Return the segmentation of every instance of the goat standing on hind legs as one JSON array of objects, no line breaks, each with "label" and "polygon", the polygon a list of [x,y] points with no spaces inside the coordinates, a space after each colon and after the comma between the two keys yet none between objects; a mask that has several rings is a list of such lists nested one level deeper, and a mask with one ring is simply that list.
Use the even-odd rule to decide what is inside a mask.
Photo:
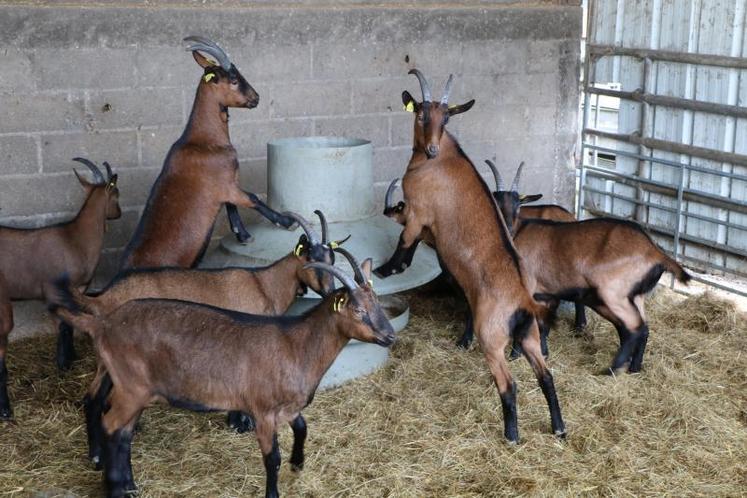
[{"label": "goat standing on hind legs", "polygon": [[[68,273],[73,286],[84,289],[91,280],[100,257],[107,220],[119,218],[122,214],[118,202],[117,175],[113,174],[109,165],[105,162],[107,177],[90,161],[80,158],[74,158],[92,171],[94,182],[88,182],[75,171],[76,176],[86,192],[86,199],[73,221],[36,229],[22,229],[0,226],[0,419],[10,419],[12,412],[7,391],[7,372],[5,361],[8,337],[13,327],[13,317],[11,300],[44,299],[49,292],[51,283],[62,273]],[[62,370],[70,366],[66,360],[74,357],[72,329],[66,322],[60,320],[57,359],[58,365]]]},{"label": "goat standing on hind legs", "polygon": [[[124,252],[121,269],[167,266],[192,267],[198,263],[207,247],[215,220],[223,204],[225,204],[232,231],[242,243],[250,237],[241,222],[236,206],[255,209],[272,222],[287,228],[293,225],[293,220],[272,210],[254,194],[242,191],[239,182],[239,166],[236,152],[229,138],[228,107],[254,108],[258,105],[259,96],[230,61],[225,52],[212,42],[199,36],[185,38],[196,62],[205,70],[198,86],[190,118],[182,135],[172,146],[166,158],[163,168],[152,189],[139,225]],[[215,63],[199,53],[204,52],[215,58]]]},{"label": "goat standing on hind legs", "polygon": [[541,353],[539,331],[535,315],[545,311],[526,290],[519,259],[506,226],[487,187],[455,139],[444,128],[450,117],[470,109],[474,102],[448,107],[448,96],[452,81],[450,76],[440,102],[432,102],[430,89],[424,76],[416,69],[409,72],[418,77],[423,95],[423,102],[418,104],[406,90],[402,96],[405,107],[415,113],[413,153],[402,182],[405,199],[403,216],[406,223],[397,248],[388,262],[377,269],[376,273],[382,278],[407,268],[418,239],[426,228],[432,235],[443,263],[464,291],[470,308],[474,314],[474,328],[499,392],[503,409],[505,437],[511,442],[517,442],[516,386],[512,379],[505,356],[505,350],[513,336],[521,341],[526,356],[534,371],[549,407],[553,433],[563,437],[565,430],[552,376]]}]

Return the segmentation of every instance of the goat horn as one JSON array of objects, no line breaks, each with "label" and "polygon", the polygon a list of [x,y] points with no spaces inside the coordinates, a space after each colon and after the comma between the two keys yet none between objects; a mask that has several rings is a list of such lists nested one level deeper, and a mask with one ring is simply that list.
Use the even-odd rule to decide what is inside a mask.
[{"label": "goat horn", "polygon": [[355,275],[355,279],[358,284],[362,285],[366,284],[366,279],[357,260],[350,252],[345,249],[341,247],[336,247],[334,251],[343,255],[347,259],[354,271]]},{"label": "goat horn", "polygon": [[351,291],[352,291],[359,287],[355,280],[338,268],[328,264],[319,262],[311,262],[304,265],[303,269],[308,269],[312,268],[327,271],[339,279],[341,283]]},{"label": "goat horn", "polygon": [[452,85],[453,81],[453,74],[450,74],[448,79],[445,85],[443,95],[441,99],[441,103],[442,105],[446,105],[448,104],[448,100]]},{"label": "goat horn", "polygon": [[490,160],[485,160],[486,164],[488,165],[492,172],[496,183],[496,191],[505,191],[505,186],[498,170],[494,163]]},{"label": "goat horn", "polygon": [[395,178],[390,184],[386,191],[385,198],[385,208],[390,209],[393,207],[391,202],[391,198],[393,193],[398,186],[399,178]]},{"label": "goat horn", "polygon": [[432,100],[431,91],[430,87],[424,75],[417,69],[411,69],[407,74],[414,74],[418,78],[421,88],[423,98],[423,102],[429,102]]},{"label": "goat horn", "polygon": [[318,216],[320,220],[321,228],[322,244],[326,244],[329,242],[328,237],[328,226],[326,218],[321,210],[315,210],[314,213]]},{"label": "goat horn", "polygon": [[284,212],[283,215],[288,216],[296,220],[302,228],[306,234],[311,244],[316,246],[320,242],[311,228],[309,222],[297,213],[291,212]]},{"label": "goat horn", "polygon": [[519,185],[522,169],[524,166],[524,162],[522,161],[519,166],[516,173],[511,187],[511,191],[518,192]]},{"label": "goat horn", "polygon": [[188,36],[182,40],[189,43],[188,47],[185,49],[188,51],[194,51],[199,50],[207,53],[216,58],[222,68],[227,71],[230,71],[231,67],[231,63],[229,58],[225,51],[214,42],[206,38],[199,36]]},{"label": "goat horn", "polygon": [[76,157],[71,160],[85,164],[91,171],[94,177],[95,182],[98,184],[102,184],[106,183],[106,182],[101,171],[94,163],[87,159],[79,157]]},{"label": "goat horn", "polygon": [[111,167],[109,163],[105,161],[104,160],[103,164],[106,170],[107,176],[107,182],[111,181],[111,180],[113,176],[113,172]]}]

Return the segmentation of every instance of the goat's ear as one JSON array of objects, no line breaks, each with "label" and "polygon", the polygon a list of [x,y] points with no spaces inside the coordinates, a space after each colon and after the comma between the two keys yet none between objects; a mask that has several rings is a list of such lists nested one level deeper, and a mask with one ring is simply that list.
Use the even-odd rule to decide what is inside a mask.
[{"label": "goat's ear", "polygon": [[94,185],[93,184],[89,182],[79,174],[77,170],[74,169],[75,176],[76,176],[80,184],[87,190],[91,189]]},{"label": "goat's ear", "polygon": [[529,195],[521,195],[519,198],[520,204],[525,204],[537,201],[543,197],[543,194],[533,194]]},{"label": "goat's ear", "polygon": [[370,284],[371,280],[372,264],[372,258],[368,258],[364,260],[360,266],[364,276],[369,284]]},{"label": "goat's ear", "polygon": [[214,61],[204,56],[198,51],[194,50],[192,54],[196,62],[203,68],[213,67],[218,64]]},{"label": "goat's ear", "polygon": [[307,251],[309,247],[309,243],[306,234],[302,234],[299,239],[299,241],[294,249],[294,253],[298,258]]},{"label": "goat's ear", "polygon": [[450,116],[451,116],[465,112],[471,109],[475,102],[475,100],[473,99],[463,104],[451,106],[448,107],[448,112]]},{"label": "goat's ear", "polygon": [[418,112],[419,108],[419,105],[415,99],[411,95],[408,91],[403,91],[402,96],[403,105],[405,110],[409,112]]}]

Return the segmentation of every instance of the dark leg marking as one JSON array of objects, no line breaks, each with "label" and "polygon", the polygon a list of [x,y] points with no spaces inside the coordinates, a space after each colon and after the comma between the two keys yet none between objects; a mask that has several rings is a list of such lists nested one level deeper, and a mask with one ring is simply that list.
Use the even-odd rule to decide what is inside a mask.
[{"label": "dark leg marking", "polygon": [[230,428],[235,430],[239,433],[244,433],[253,431],[256,426],[255,422],[251,415],[240,411],[229,411],[227,415],[227,423]]},{"label": "dark leg marking", "polygon": [[62,371],[69,370],[77,357],[74,346],[73,327],[65,322],[60,322],[58,329],[57,351],[56,356],[56,362],[58,369]]},{"label": "dark leg marking", "polygon": [[132,477],[132,472],[130,458],[130,454],[132,439],[132,432],[125,429],[119,429],[107,437],[106,446],[106,451],[104,467],[104,477],[106,485],[108,497],[123,497],[136,491]]},{"label": "dark leg marking", "polygon": [[457,347],[464,349],[468,348],[472,342],[474,338],[473,317],[471,311],[468,306],[466,314],[465,327],[463,334],[457,342]]},{"label": "dark leg marking", "polygon": [[586,328],[587,322],[584,304],[580,301],[574,302],[575,308],[575,329],[576,333],[581,333]]},{"label": "dark leg marking", "polygon": [[104,447],[106,438],[102,423],[102,418],[103,414],[106,410],[107,397],[112,388],[112,384],[110,376],[107,373],[103,378],[98,390],[92,399],[89,394],[83,399],[89,452],[89,457],[96,470],[102,469],[104,454]]},{"label": "dark leg marking", "polygon": [[299,471],[303,469],[304,463],[304,445],[307,434],[307,426],[305,420],[302,415],[299,414],[290,424],[293,432],[294,438],[292,453],[290,460],[292,470]]},{"label": "dark leg marking", "polygon": [[265,498],[278,498],[279,496],[277,487],[278,473],[281,463],[281,457],[276,434],[273,434],[273,443],[271,452],[269,454],[263,455],[263,459],[267,477]]},{"label": "dark leg marking", "polygon": [[565,438],[565,426],[562,417],[552,375],[549,371],[546,371],[542,376],[538,377],[538,382],[545,397],[549,407],[551,419],[551,426],[554,434],[562,438]]},{"label": "dark leg marking", "polygon": [[516,397],[517,387],[515,382],[513,382],[510,390],[504,393],[500,393],[504,422],[504,435],[509,442],[513,443],[517,443],[519,439],[517,420]]},{"label": "dark leg marking", "polygon": [[633,351],[631,360],[628,371],[631,373],[636,373],[641,370],[643,358],[646,347],[649,334],[648,326],[644,323],[639,329],[637,336],[637,343]]},{"label": "dark leg marking", "polygon": [[240,216],[237,208],[234,204],[226,203],[225,205],[228,218],[232,233],[236,236],[237,241],[242,244],[247,242],[252,237],[246,229]]},{"label": "dark leg marking", "polygon": [[12,410],[7,390],[7,384],[8,374],[5,362],[5,357],[0,360],[0,420],[10,420],[12,417]]},{"label": "dark leg marking", "polygon": [[281,214],[272,209],[259,198],[256,194],[245,192],[250,199],[255,205],[254,209],[274,224],[288,229],[296,223],[295,219]]},{"label": "dark leg marking", "polygon": [[397,247],[393,254],[387,262],[374,270],[374,273],[381,278],[385,278],[394,274],[401,273],[410,266],[420,240],[416,240],[409,248],[403,248],[403,237],[401,233]]}]

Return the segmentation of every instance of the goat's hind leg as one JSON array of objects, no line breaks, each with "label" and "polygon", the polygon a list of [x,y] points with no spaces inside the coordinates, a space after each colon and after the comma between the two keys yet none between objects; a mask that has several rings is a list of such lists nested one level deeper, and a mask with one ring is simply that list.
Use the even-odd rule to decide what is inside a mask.
[{"label": "goat's hind leg", "polygon": [[8,341],[8,337],[13,327],[13,320],[12,305],[10,300],[7,295],[4,280],[0,274],[0,420],[12,420],[12,410],[7,389],[8,375],[6,364],[6,357]]},{"label": "goat's hind leg", "polygon": [[114,386],[112,392],[110,409],[103,417],[103,426],[106,433],[106,439],[104,465],[104,477],[108,497],[117,498],[135,494],[137,490],[132,473],[131,458],[131,447],[135,425],[143,408],[148,404],[148,396],[139,396],[134,393],[125,393]]},{"label": "goat's hind leg", "polygon": [[77,356],[74,345],[74,330],[72,326],[59,319],[56,355],[56,365],[60,371],[65,371],[70,369]]},{"label": "goat's hind leg", "polygon": [[232,429],[239,433],[244,433],[253,431],[255,428],[255,422],[251,415],[247,413],[239,411],[229,411],[227,415],[227,425]]},{"label": "goat's hind leg", "polygon": [[277,439],[276,426],[275,421],[267,417],[263,417],[256,420],[256,436],[263,455],[263,460],[266,472],[266,487],[265,498],[278,498],[278,492],[277,485],[279,469],[281,464],[281,457]]},{"label": "goat's hind leg", "polygon": [[508,343],[508,335],[495,330],[486,330],[484,325],[477,324],[475,329],[481,349],[482,349],[500,396],[504,421],[504,437],[512,444],[518,443],[519,438],[516,403],[516,395],[517,387],[511,376],[505,356],[505,348]]},{"label": "goat's hind leg", "polygon": [[608,299],[604,299],[603,303],[594,306],[593,309],[613,324],[617,330],[620,340],[620,346],[614,357],[611,365],[609,369],[609,373],[616,373],[621,371],[625,365],[630,363],[634,352],[644,331],[648,332],[647,327],[636,307],[626,298],[617,299],[611,297]]},{"label": "goat's hind leg", "polygon": [[637,342],[633,350],[631,359],[628,370],[631,373],[641,372],[643,357],[647,344],[649,334],[649,330],[645,318],[644,303],[645,299],[644,295],[639,295],[632,299],[642,319],[642,323],[638,330],[638,337]]},{"label": "goat's hind leg", "polygon": [[83,403],[87,434],[89,458],[97,471],[103,467],[104,449],[106,438],[102,423],[102,416],[106,409],[108,396],[112,388],[111,378],[103,367],[99,365],[96,376],[88,392],[84,398]]},{"label": "goat's hind leg", "polygon": [[532,325],[532,327],[527,335],[521,341],[523,352],[534,371],[549,408],[551,419],[551,426],[554,434],[559,437],[564,438],[566,433],[552,374],[546,366],[544,357],[541,350],[539,332],[536,326]]},{"label": "goat's hind leg", "polygon": [[290,460],[291,467],[293,471],[299,471],[303,469],[304,463],[304,446],[307,433],[307,426],[305,420],[301,414],[299,413],[290,423],[294,438],[292,452]]}]

